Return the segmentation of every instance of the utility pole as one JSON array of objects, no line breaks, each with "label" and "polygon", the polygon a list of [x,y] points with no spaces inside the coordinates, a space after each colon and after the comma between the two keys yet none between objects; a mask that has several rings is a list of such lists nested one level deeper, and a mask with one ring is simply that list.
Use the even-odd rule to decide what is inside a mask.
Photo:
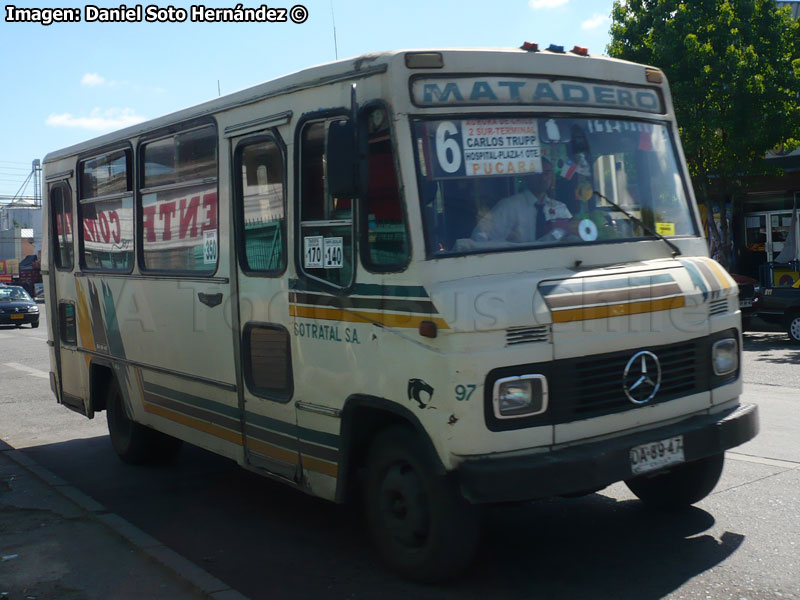
[{"label": "utility pole", "polygon": [[34,187],[34,207],[41,207],[42,205],[41,171],[41,164],[39,159],[34,159],[32,163],[32,175]]}]

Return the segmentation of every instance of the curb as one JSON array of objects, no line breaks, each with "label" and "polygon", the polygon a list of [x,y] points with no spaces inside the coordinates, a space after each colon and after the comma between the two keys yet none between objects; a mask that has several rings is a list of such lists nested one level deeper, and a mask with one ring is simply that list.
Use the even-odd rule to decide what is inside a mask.
[{"label": "curb", "polygon": [[0,451],[18,465],[31,473],[62,496],[88,513],[89,516],[115,533],[151,559],[171,571],[214,600],[249,600],[249,599],[200,567],[166,546],[158,540],[116,514],[111,512],[104,506],[40,465],[20,451],[0,439]]}]

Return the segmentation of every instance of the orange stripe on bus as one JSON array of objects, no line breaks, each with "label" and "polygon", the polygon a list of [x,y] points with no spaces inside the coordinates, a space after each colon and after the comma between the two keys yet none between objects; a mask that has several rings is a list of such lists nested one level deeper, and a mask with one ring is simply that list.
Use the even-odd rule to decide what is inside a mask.
[{"label": "orange stripe on bus", "polygon": [[262,455],[277,459],[290,464],[297,464],[298,460],[298,455],[296,451],[293,451],[277,446],[255,439],[248,437],[247,444],[250,450]]},{"label": "orange stripe on bus", "polygon": [[433,321],[439,329],[450,329],[443,319],[434,317],[402,314],[360,312],[347,311],[336,309],[320,307],[290,305],[289,310],[291,316],[327,320],[363,323],[378,323],[390,327],[417,328],[422,321]]},{"label": "orange stripe on bus", "polygon": [[555,323],[559,323],[597,319],[669,310],[685,306],[685,299],[682,295],[677,297],[658,300],[584,308],[573,309],[554,312],[553,319]]},{"label": "orange stripe on bus", "polygon": [[302,459],[304,468],[327,475],[336,479],[338,475],[338,465],[321,460],[304,454]]},{"label": "orange stripe on bus", "polygon": [[144,401],[143,404],[145,411],[214,436],[241,446],[243,445],[241,433],[234,432],[213,424],[202,421],[174,411]]}]

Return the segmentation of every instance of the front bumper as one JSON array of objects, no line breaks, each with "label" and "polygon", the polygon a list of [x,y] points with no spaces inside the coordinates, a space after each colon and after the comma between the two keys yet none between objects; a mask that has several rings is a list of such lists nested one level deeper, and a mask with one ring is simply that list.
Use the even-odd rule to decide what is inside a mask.
[{"label": "front bumper", "polygon": [[720,413],[694,416],[673,424],[608,440],[574,446],[546,453],[512,458],[466,460],[458,466],[456,476],[463,496],[472,503],[490,503],[515,502],[601,489],[609,485],[632,477],[629,452],[632,447],[681,435],[684,439],[684,455],[687,462],[701,459],[724,451],[747,442],[757,434],[759,426],[757,405],[747,404]]},{"label": "front bumper", "polygon": [[[14,325],[38,323],[39,319],[39,313],[19,313],[17,314],[0,314],[0,325]],[[14,318],[16,317],[22,317],[20,318]]]}]

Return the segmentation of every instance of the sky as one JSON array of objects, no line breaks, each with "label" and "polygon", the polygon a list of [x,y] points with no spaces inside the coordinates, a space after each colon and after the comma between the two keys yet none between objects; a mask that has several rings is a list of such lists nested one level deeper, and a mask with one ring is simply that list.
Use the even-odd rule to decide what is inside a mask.
[{"label": "sky", "polygon": [[[193,23],[188,3],[161,1],[143,5],[141,22],[86,22],[87,7],[120,8],[120,4],[77,0],[72,3],[33,3],[22,0],[4,5],[0,27],[0,195],[33,195],[33,183],[23,187],[34,159],[43,159],[47,153],[147,119],[153,118],[311,66],[376,51],[441,47],[518,47],[524,42],[587,47],[592,54],[605,54],[613,0],[404,0],[397,2],[375,0],[277,0],[270,8],[287,8],[287,16],[298,1],[306,8],[306,21],[263,23]],[[50,24],[9,22],[9,5],[34,10],[57,7],[79,9],[80,22]],[[147,6],[155,8],[185,8],[188,14],[184,22],[145,22]],[[205,8],[234,8],[237,2],[206,2]],[[244,7],[261,7],[259,2],[244,1]]]}]

